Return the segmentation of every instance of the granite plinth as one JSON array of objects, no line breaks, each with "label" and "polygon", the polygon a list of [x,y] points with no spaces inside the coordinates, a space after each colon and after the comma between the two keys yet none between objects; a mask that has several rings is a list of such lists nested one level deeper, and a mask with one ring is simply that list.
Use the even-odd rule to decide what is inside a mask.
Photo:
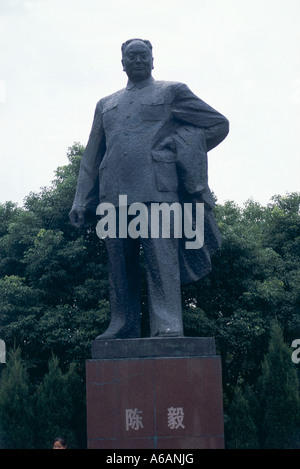
[{"label": "granite plinth", "polygon": [[[116,340],[93,344],[93,358],[86,363],[88,448],[117,449],[167,448],[173,449],[224,448],[223,410],[221,370],[221,360],[215,353],[214,338],[150,338],[148,339],[136,339]],[[121,356],[116,357],[117,350]]]}]

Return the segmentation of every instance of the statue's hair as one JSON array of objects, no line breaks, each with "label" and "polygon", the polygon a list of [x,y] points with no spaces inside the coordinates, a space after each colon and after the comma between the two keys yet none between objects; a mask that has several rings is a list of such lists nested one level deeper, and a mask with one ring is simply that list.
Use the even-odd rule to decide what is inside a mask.
[{"label": "statue's hair", "polygon": [[126,49],[131,42],[136,41],[140,41],[144,43],[149,49],[152,54],[152,46],[151,41],[138,38],[132,38],[134,39],[130,39],[123,43],[121,47],[122,55],[123,56],[126,50]]}]

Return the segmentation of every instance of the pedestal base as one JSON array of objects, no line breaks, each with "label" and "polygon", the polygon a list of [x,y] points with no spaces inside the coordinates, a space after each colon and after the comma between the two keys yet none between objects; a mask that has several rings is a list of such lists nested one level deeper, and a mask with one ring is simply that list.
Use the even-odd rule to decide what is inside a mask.
[{"label": "pedestal base", "polygon": [[88,448],[117,449],[129,448],[172,449],[224,448],[223,410],[222,397],[221,366],[220,357],[215,355],[214,338],[150,338],[104,341],[95,341],[92,345],[92,360],[87,360],[87,422]]}]

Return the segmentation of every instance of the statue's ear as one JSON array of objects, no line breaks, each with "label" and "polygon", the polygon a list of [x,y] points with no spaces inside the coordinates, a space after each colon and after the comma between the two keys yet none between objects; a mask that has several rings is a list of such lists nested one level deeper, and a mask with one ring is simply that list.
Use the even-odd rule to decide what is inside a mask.
[{"label": "statue's ear", "polygon": [[124,72],[125,70],[125,68],[123,58],[121,61],[123,69]]}]

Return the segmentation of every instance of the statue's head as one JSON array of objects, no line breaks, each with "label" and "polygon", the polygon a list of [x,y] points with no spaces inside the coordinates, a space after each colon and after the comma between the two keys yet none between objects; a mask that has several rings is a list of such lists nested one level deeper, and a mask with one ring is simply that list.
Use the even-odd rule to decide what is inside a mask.
[{"label": "statue's head", "polygon": [[150,77],[153,66],[152,46],[150,41],[136,38],[129,40],[122,44],[121,51],[122,49],[122,61],[123,69],[126,73],[131,81],[138,82]]}]

